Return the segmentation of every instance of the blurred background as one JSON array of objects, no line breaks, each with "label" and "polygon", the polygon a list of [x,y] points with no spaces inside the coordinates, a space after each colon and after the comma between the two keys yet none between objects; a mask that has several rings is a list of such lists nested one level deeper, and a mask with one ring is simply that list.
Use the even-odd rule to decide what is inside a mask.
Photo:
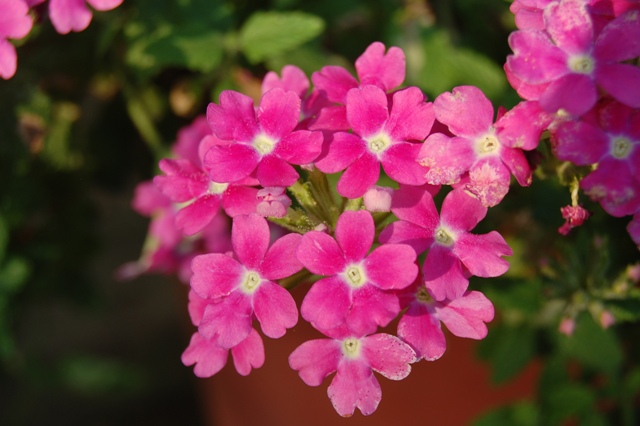
[{"label": "blurred background", "polygon": [[[233,89],[258,98],[264,73],[294,63],[309,75],[328,63],[353,69],[353,62],[374,40],[403,48],[407,57],[407,85],[417,85],[432,99],[458,85],[477,85],[497,105],[509,108],[520,102],[501,69],[509,50],[507,35],[516,28],[506,0],[334,0],[320,1],[126,0],[118,9],[95,13],[89,28],[81,32],[60,36],[50,24],[46,2],[31,10],[35,25],[27,37],[17,42],[18,72],[0,85],[0,425],[317,424],[385,424],[385,418],[412,424],[534,425],[539,424],[637,425],[640,382],[637,318],[640,312],[639,297],[614,302],[601,295],[618,286],[634,287],[638,277],[626,266],[638,261],[638,252],[625,230],[628,219],[609,218],[596,204],[586,204],[594,214],[588,226],[562,238],[556,230],[563,222],[558,209],[570,203],[569,191],[545,143],[530,160],[541,164],[530,188],[514,187],[475,232],[498,229],[514,249],[511,272],[500,279],[471,282],[494,302],[498,312],[487,339],[479,345],[447,335],[448,349],[441,361],[419,363],[407,380],[398,383],[381,380],[384,395],[379,410],[370,418],[339,419],[326,396],[327,381],[318,388],[308,388],[286,364],[287,355],[304,340],[318,336],[300,324],[282,341],[267,341],[266,366],[243,379],[229,366],[212,380],[200,380],[179,359],[193,331],[186,310],[187,287],[174,276],[144,275],[126,282],[114,278],[119,267],[140,257],[149,221],[130,209],[135,185],[156,175],[158,160],[168,156],[179,129],[191,123],[222,90]],[[584,293],[598,303],[578,311],[576,332],[570,339],[556,331],[567,309],[588,304],[575,296]],[[597,308],[613,311],[619,325],[604,331],[597,321]]]}]

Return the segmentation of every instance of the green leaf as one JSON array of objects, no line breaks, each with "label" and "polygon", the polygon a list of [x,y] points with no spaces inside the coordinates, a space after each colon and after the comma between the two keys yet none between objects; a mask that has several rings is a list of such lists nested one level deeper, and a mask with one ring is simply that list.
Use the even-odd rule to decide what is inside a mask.
[{"label": "green leaf", "polygon": [[240,45],[241,49],[251,63],[257,63],[300,46],[319,35],[324,30],[324,23],[322,19],[316,16],[300,12],[256,12],[246,21],[241,30],[240,37]]},{"label": "green leaf", "polygon": [[561,424],[562,421],[570,416],[576,415],[583,417],[594,413],[594,404],[596,399],[594,393],[590,388],[576,384],[570,384],[566,383],[550,389],[543,397],[545,412],[547,419],[547,424]]},{"label": "green leaf", "polygon": [[605,303],[605,307],[612,312],[617,322],[628,322],[640,320],[640,299],[634,298],[626,298],[628,299],[612,300],[607,300]]},{"label": "green leaf", "polygon": [[498,408],[490,412],[483,415],[471,424],[474,426],[535,426],[539,424],[538,418],[539,418],[538,408],[532,403],[526,401],[507,406]]},{"label": "green leaf", "polygon": [[1,214],[0,217],[0,264],[2,264],[9,241],[9,230],[5,220]]},{"label": "green leaf", "polygon": [[489,361],[492,367],[492,380],[496,383],[501,383],[509,379],[514,376],[524,368],[532,359],[535,354],[535,332],[531,328],[525,327],[519,327],[515,328],[502,325],[492,329],[488,336],[481,343],[479,347],[479,353],[480,357]]},{"label": "green leaf", "polygon": [[30,266],[26,260],[18,257],[12,257],[5,263],[4,263],[0,269],[0,293],[13,293],[23,286],[28,278],[31,272]]}]

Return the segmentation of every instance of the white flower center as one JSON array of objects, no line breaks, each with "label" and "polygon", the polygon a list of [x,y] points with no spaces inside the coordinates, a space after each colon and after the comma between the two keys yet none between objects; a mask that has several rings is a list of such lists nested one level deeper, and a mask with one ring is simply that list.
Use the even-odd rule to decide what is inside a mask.
[{"label": "white flower center", "polygon": [[614,158],[623,159],[627,158],[630,153],[632,149],[632,142],[628,138],[622,137],[617,137],[613,139],[611,149],[611,154]]},{"label": "white flower center", "polygon": [[358,339],[352,337],[345,339],[342,343],[342,351],[343,355],[349,358],[355,358],[359,356],[360,350],[360,343]]},{"label": "white flower center", "polygon": [[259,274],[253,271],[247,271],[245,275],[244,279],[240,287],[246,294],[252,294],[257,288],[261,282],[261,278],[260,278]]},{"label": "white flower center", "polygon": [[388,134],[383,132],[379,133],[365,139],[367,142],[369,150],[373,153],[377,155],[383,152],[390,146],[392,141]]},{"label": "white flower center", "polygon": [[263,156],[268,154],[272,152],[277,142],[278,141],[264,134],[258,134],[254,139],[252,143],[253,147]]},{"label": "white flower center", "polygon": [[220,183],[214,182],[212,181],[209,186],[209,188],[208,192],[211,194],[220,194],[224,192],[227,188],[229,184],[227,183]]},{"label": "white flower center", "polygon": [[494,152],[498,150],[500,146],[499,140],[495,137],[493,133],[489,133],[484,136],[476,141],[476,150],[478,154],[489,154]]},{"label": "white flower center", "polygon": [[583,74],[591,74],[595,67],[595,63],[593,59],[588,55],[573,55],[568,60],[568,66],[570,70],[576,73]]},{"label": "white flower center", "polygon": [[450,233],[446,231],[443,227],[440,227],[436,230],[435,235],[435,241],[441,245],[448,246],[449,246],[453,245],[454,241],[454,240],[450,234]]},{"label": "white flower center", "polygon": [[345,277],[348,284],[352,287],[357,288],[363,286],[366,280],[364,273],[359,266],[352,265],[347,268],[345,272]]}]

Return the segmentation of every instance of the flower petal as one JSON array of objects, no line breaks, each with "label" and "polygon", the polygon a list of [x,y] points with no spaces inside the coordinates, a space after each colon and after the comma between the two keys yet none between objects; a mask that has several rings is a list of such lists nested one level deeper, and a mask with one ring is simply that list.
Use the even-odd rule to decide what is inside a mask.
[{"label": "flower petal", "polygon": [[300,271],[303,266],[295,256],[303,235],[292,233],[281,237],[273,243],[267,252],[260,266],[259,272],[261,277],[270,280],[278,280],[292,275]]},{"label": "flower petal", "polygon": [[263,281],[259,286],[253,296],[253,306],[256,317],[260,323],[263,333],[269,337],[274,338],[280,338],[286,333],[286,329],[295,326],[298,320],[298,312],[296,304],[289,292],[276,283],[269,281]]},{"label": "flower petal", "polygon": [[234,365],[238,373],[243,376],[247,376],[250,372],[252,368],[259,368],[264,364],[265,356],[264,346],[262,339],[256,330],[252,329],[248,337],[236,346],[230,349],[233,357]]},{"label": "flower petal", "polygon": [[232,244],[236,255],[241,263],[248,269],[257,271],[267,252],[269,246],[270,234],[268,223],[264,218],[256,214],[240,215],[233,218],[232,233]]},{"label": "flower petal", "polygon": [[385,377],[392,380],[401,380],[407,377],[411,371],[410,363],[416,361],[416,355],[412,348],[397,337],[389,334],[379,333],[361,339],[363,355],[367,360],[371,368]]},{"label": "flower petal", "polygon": [[254,103],[250,97],[238,92],[227,90],[223,90],[220,95],[219,100],[220,106],[210,102],[207,109],[207,119],[212,130],[217,137],[224,140],[246,142],[252,141],[255,135],[259,133],[259,127],[258,122],[255,116]]},{"label": "flower petal", "polygon": [[416,259],[416,253],[410,246],[403,244],[383,244],[370,253],[365,260],[364,265],[365,273],[370,282],[379,288],[385,290],[405,288],[413,282],[417,276],[418,272],[418,267],[415,263]]},{"label": "flower petal", "polygon": [[374,239],[375,233],[375,225],[370,212],[364,210],[358,211],[346,211],[342,213],[337,222],[335,232],[335,236],[336,240],[343,252],[347,263],[359,262],[364,259],[370,249]]},{"label": "flower petal", "polygon": [[310,323],[317,329],[321,331],[332,329],[341,325],[344,321],[351,303],[350,292],[345,282],[339,277],[333,275],[333,277],[321,279],[314,283],[307,293],[301,305],[300,312],[303,318]]},{"label": "flower petal", "polygon": [[441,321],[444,322],[449,331],[456,336],[475,339],[479,340],[485,338],[487,334],[486,322],[490,322],[494,316],[494,308],[490,301],[481,293],[477,291],[467,292],[460,298],[440,304],[436,304],[436,312]]},{"label": "flower petal", "polygon": [[378,180],[380,175],[380,164],[377,157],[367,152],[365,152],[348,167],[342,175],[339,180],[336,188],[338,193],[342,196],[352,199],[360,198],[365,194],[367,190],[374,186]]},{"label": "flower petal", "polygon": [[345,269],[346,264],[343,252],[337,242],[326,233],[317,231],[310,231],[303,236],[299,244],[299,247],[296,253],[297,259],[311,272],[315,274],[328,276],[337,274],[341,272]]},{"label": "flower petal", "polygon": [[461,235],[456,242],[453,251],[457,256],[473,275],[484,277],[496,277],[505,273],[509,267],[509,262],[501,258],[504,256],[509,256],[513,254],[512,250],[507,244],[502,236],[496,230],[484,235],[466,234]]},{"label": "flower petal", "polygon": [[383,90],[376,86],[368,85],[355,89],[351,89],[347,95],[347,100],[346,104],[347,110],[347,119],[353,130],[357,134],[361,136],[366,137],[376,134],[382,129],[389,116],[387,97]]},{"label": "flower petal", "polygon": [[337,374],[332,381],[328,389],[328,395],[336,411],[343,417],[350,417],[354,412],[357,407],[364,416],[374,413],[382,397],[382,392],[380,386],[371,369],[366,363],[357,360],[343,362],[339,365]]},{"label": "flower petal", "polygon": [[300,377],[308,386],[319,386],[326,377],[337,370],[342,355],[339,341],[331,339],[317,339],[304,342],[293,351],[288,358],[290,367],[294,370],[297,370]]},{"label": "flower petal", "polygon": [[279,140],[292,132],[298,123],[300,112],[301,101],[299,96],[293,92],[283,90],[279,88],[274,88],[263,95],[256,113],[257,119],[263,132],[272,137]]},{"label": "flower petal", "polygon": [[218,253],[211,253],[194,257],[191,264],[193,275],[190,281],[191,288],[199,296],[205,299],[214,299],[227,296],[240,285],[244,273],[244,269],[240,263],[234,259],[224,254]]}]

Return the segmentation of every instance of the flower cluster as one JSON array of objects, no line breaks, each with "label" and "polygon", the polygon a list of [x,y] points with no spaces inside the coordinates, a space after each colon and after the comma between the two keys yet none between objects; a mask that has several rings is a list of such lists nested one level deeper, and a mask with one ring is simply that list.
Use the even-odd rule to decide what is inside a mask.
[{"label": "flower cluster", "polygon": [[[29,14],[30,9],[42,4],[46,0],[0,0],[0,78],[9,79],[15,74],[17,66],[17,56],[15,48],[7,39],[20,39],[24,37],[31,31],[33,24],[32,18]],[[48,13],[51,22],[58,33],[65,34],[73,31],[78,32],[85,30],[89,25],[92,19],[92,11],[87,7],[87,3],[94,9],[100,11],[107,11],[118,7],[124,0],[49,0]]]}]

